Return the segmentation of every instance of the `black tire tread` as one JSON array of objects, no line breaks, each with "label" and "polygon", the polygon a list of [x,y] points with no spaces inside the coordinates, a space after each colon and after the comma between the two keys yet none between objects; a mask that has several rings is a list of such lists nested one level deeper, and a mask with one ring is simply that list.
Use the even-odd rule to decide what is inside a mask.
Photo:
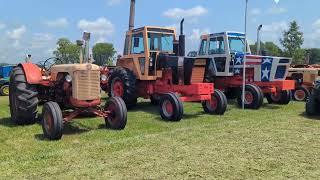
[{"label": "black tire tread", "polygon": [[[38,95],[37,89],[35,85],[31,85],[27,83],[24,71],[23,71],[22,67],[18,66],[12,70],[12,71],[10,79],[9,95],[10,103],[10,109],[12,120],[15,123],[20,125],[31,124],[35,123],[36,121],[37,110],[37,106],[39,102],[37,95]],[[13,107],[13,102],[16,98],[17,106],[18,107]],[[17,95],[18,92],[21,95]]]}]

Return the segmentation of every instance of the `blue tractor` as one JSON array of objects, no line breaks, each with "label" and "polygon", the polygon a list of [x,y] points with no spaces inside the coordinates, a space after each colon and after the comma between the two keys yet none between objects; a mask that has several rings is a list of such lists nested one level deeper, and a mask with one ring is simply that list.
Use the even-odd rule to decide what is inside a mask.
[{"label": "blue tractor", "polygon": [[6,65],[8,66],[0,66],[0,94],[3,96],[8,96],[9,94],[9,79],[10,73],[14,66],[10,65]]}]

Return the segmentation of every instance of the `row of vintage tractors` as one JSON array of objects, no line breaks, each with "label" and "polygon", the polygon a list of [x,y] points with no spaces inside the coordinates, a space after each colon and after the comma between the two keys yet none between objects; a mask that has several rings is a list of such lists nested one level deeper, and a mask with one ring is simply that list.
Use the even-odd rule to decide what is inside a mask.
[{"label": "row of vintage tractors", "polygon": [[[257,109],[261,107],[265,95],[270,103],[287,104],[290,100],[290,93],[294,86],[294,80],[285,80],[291,60],[287,58],[252,56],[243,53],[245,48],[244,37],[243,33],[227,32],[202,36],[199,56],[193,58],[185,56],[185,37],[183,33],[183,20],[181,21],[179,38],[176,38],[176,33],[174,29],[161,27],[147,26],[140,28],[134,29],[135,0],[131,0],[129,24],[129,29],[126,34],[123,56],[119,57],[115,67],[108,67],[101,69],[97,66],[89,63],[88,49],[89,33],[84,33],[83,40],[76,42],[81,49],[80,64],[68,64],[52,65],[47,61],[40,67],[31,63],[23,63],[14,68],[10,82],[10,105],[12,120],[19,124],[31,123],[35,121],[38,103],[44,103],[42,118],[42,125],[45,136],[53,140],[61,138],[63,125],[79,115],[89,113],[104,117],[107,126],[113,129],[122,129],[126,126],[127,116],[127,108],[135,107],[138,97],[150,99],[152,104],[158,104],[161,117],[166,120],[173,121],[178,121],[182,119],[184,111],[183,102],[200,102],[205,112],[211,114],[223,115],[227,107],[227,97],[237,97],[239,105],[244,102],[246,108]],[[245,93],[244,100],[241,94],[243,62],[247,58],[247,71]],[[110,98],[103,108],[101,104],[100,87],[108,92]]]}]

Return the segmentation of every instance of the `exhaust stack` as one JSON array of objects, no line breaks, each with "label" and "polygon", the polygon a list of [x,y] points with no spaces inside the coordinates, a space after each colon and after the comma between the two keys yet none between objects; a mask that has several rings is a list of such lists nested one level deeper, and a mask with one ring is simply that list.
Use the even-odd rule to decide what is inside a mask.
[{"label": "exhaust stack", "polygon": [[134,29],[135,21],[135,0],[131,0],[130,8],[129,23],[129,31]]},{"label": "exhaust stack", "polygon": [[179,56],[185,56],[185,37],[184,32],[183,28],[184,30],[183,24],[184,26],[184,19],[182,19],[180,23],[180,28],[179,43]]}]

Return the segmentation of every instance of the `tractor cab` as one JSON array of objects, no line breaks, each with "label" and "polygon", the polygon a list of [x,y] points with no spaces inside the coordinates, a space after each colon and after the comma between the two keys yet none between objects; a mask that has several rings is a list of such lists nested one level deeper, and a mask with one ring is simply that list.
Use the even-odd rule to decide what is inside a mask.
[{"label": "tractor cab", "polygon": [[[233,76],[234,68],[235,61],[234,60],[236,54],[244,56],[245,46],[245,34],[236,32],[223,32],[219,33],[204,35],[201,36],[201,42],[198,54],[199,57],[208,57],[213,58],[214,62],[209,65],[214,67],[216,76]],[[247,54],[251,54],[249,45],[247,45]]]},{"label": "tractor cab", "polygon": [[[253,78],[252,81],[261,81],[265,82],[276,81],[281,81],[285,80],[292,60],[290,58],[280,57],[264,56],[256,55],[252,55],[248,43],[245,43],[245,34],[237,32],[224,32],[218,33],[205,35],[201,36],[201,43],[198,54],[198,58],[210,58],[213,60],[210,64],[209,68],[212,76],[234,76],[241,75],[242,73],[244,63],[244,59],[246,59],[246,67],[248,73],[252,75]],[[247,44],[247,52],[245,55],[245,44]]]},{"label": "tractor cab", "polygon": [[125,67],[133,71],[138,79],[143,80],[154,80],[162,76],[161,71],[159,67],[159,55],[162,54],[174,55],[174,43],[176,40],[176,34],[174,29],[159,27],[146,26],[141,28],[130,30],[126,33],[125,43],[123,56],[117,62],[117,66]]}]

